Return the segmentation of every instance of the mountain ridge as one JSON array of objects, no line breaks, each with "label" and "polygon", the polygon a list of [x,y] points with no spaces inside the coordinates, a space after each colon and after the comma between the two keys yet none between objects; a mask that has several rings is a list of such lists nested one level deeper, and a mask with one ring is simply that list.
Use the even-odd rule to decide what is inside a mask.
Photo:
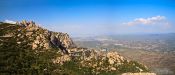
[{"label": "mountain ridge", "polygon": [[[15,24],[1,23],[1,35],[0,33],[1,38],[7,39],[8,41],[8,38],[14,38],[16,42],[16,44],[20,46],[22,45],[26,46],[31,49],[34,50],[34,53],[38,53],[39,54],[43,52],[47,52],[47,50],[52,49],[56,50],[56,56],[55,58],[51,58],[52,63],[55,64],[60,65],[64,69],[70,66],[65,66],[66,63],[68,65],[73,64],[75,65],[71,65],[74,66],[76,65],[80,67],[73,67],[75,68],[73,69],[78,69],[80,68],[80,73],[77,73],[81,75],[81,71],[83,72],[82,74],[86,73],[87,74],[112,74],[124,73],[129,72],[134,72],[132,73],[139,72],[149,72],[148,68],[146,66],[135,61],[130,61],[125,58],[119,54],[115,51],[108,51],[108,50],[104,48],[104,49],[97,50],[86,48],[79,47],[76,45],[74,43],[67,33],[57,32],[53,32],[38,26],[32,21],[28,22],[24,20],[25,21],[19,22],[18,22]],[[63,71],[64,72],[66,70],[62,70],[56,71],[57,69],[54,70],[54,71],[63,73],[61,72]],[[84,70],[88,70],[87,72],[83,70],[81,70],[81,68],[87,68]],[[0,47],[5,45],[5,43],[1,43]],[[6,41],[0,38],[1,42],[4,42]],[[71,73],[72,71],[76,73],[76,71],[70,69]],[[78,64],[74,64],[75,63],[79,63]]]}]

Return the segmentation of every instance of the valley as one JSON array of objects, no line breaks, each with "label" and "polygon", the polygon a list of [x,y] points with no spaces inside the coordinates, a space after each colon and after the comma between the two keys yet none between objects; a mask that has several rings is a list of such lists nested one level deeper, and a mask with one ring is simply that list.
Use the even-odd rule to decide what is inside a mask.
[{"label": "valley", "polygon": [[[140,62],[151,68],[151,70],[159,75],[174,75],[175,69],[175,48],[174,49],[175,42],[173,42],[175,37],[175,34],[171,33],[173,34],[160,34],[134,35],[129,35],[103,36],[91,37],[81,38],[84,40],[80,40],[80,38],[80,37],[76,38],[74,38],[76,43],[84,47],[96,48],[97,49],[106,48],[109,50],[117,51],[118,52],[122,55],[131,60],[135,60]],[[79,40],[76,40],[77,39]]]}]

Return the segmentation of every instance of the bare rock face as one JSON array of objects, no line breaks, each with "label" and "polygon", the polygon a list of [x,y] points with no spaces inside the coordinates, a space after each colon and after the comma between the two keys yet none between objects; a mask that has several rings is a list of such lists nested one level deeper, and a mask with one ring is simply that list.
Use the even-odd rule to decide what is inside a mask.
[{"label": "bare rock face", "polygon": [[57,57],[54,61],[53,59],[53,63],[57,63],[62,65],[63,63],[64,65],[64,62],[72,60],[70,59],[72,58],[68,55],[63,55],[59,57]]},{"label": "bare rock face", "polygon": [[124,61],[124,57],[120,56],[117,52],[111,52],[107,53],[107,55],[108,59],[109,58],[108,62],[110,63],[108,64],[114,64],[115,63],[120,64]]},{"label": "bare rock face", "polygon": [[32,49],[47,49],[56,48],[60,48],[63,52],[68,54],[67,48],[69,48],[75,46],[73,42],[67,33],[55,32],[50,31],[46,29],[42,28],[39,26],[35,24],[36,23],[32,21],[28,22],[25,20],[21,21],[23,22],[19,22],[15,23],[19,25],[21,26],[22,26],[22,27],[26,33],[25,35],[31,40],[33,41],[31,45],[32,45]]},{"label": "bare rock face", "polygon": [[68,48],[75,46],[74,45],[73,41],[72,40],[67,33],[63,33],[59,32],[58,33],[54,32],[50,32],[50,41],[56,46],[62,45],[63,47]]}]

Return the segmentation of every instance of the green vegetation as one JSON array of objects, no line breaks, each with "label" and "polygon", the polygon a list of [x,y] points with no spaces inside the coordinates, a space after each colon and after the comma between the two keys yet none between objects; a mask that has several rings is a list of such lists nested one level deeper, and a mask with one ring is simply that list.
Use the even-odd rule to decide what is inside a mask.
[{"label": "green vegetation", "polygon": [[[37,53],[33,50],[31,48],[29,45],[27,45],[30,41],[30,39],[29,41],[25,35],[23,38],[16,36],[18,32],[18,31],[13,30],[14,36],[10,37],[1,37],[0,40],[1,40],[0,43],[0,73],[1,75],[3,74],[7,75],[8,74],[18,74],[16,75],[23,74],[30,74],[34,75],[39,74],[51,74],[51,73],[56,67],[56,65],[52,63],[51,59],[53,59],[56,54],[56,51],[54,50],[48,50],[44,52]],[[0,32],[2,36],[3,35],[7,32],[9,33],[10,30],[6,30],[9,28],[5,29],[1,29],[3,30]],[[4,24],[2,25],[1,26],[0,24],[1,28],[4,27],[12,27],[12,26],[13,25]],[[16,42],[20,41],[21,43],[19,44]],[[17,27],[13,26],[15,28]]]},{"label": "green vegetation", "polygon": [[0,36],[2,36],[6,34],[6,33],[10,33],[18,29],[20,27],[17,25],[5,23],[0,23]]},{"label": "green vegetation", "polygon": [[131,62],[124,61],[124,64],[119,66],[117,67],[119,67],[118,70],[120,72],[124,73],[129,72],[131,72],[136,73],[141,71],[139,69],[143,70],[143,72],[149,72],[149,70],[144,67],[144,65],[137,63],[139,62],[133,61],[129,61]]},{"label": "green vegetation", "polygon": [[67,75],[94,75],[92,71],[92,68],[86,67],[82,67],[79,62],[75,61],[68,61],[66,62],[62,65],[60,69],[61,69],[61,72],[60,73],[64,75],[64,74]]}]

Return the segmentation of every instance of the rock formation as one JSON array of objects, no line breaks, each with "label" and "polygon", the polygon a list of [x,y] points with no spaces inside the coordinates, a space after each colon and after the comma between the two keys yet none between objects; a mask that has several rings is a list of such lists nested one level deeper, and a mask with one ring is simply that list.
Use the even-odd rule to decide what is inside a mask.
[{"label": "rock formation", "polygon": [[33,42],[32,43],[32,49],[42,48],[44,49],[59,48],[65,53],[68,54],[68,51],[66,49],[71,47],[75,46],[75,45],[67,33],[56,32],[50,31],[46,29],[44,29],[39,26],[35,24],[36,23],[32,21],[28,22],[24,20],[21,22],[17,22],[18,25],[22,26],[22,28],[25,32],[26,30],[26,35],[30,40],[31,38]]}]

